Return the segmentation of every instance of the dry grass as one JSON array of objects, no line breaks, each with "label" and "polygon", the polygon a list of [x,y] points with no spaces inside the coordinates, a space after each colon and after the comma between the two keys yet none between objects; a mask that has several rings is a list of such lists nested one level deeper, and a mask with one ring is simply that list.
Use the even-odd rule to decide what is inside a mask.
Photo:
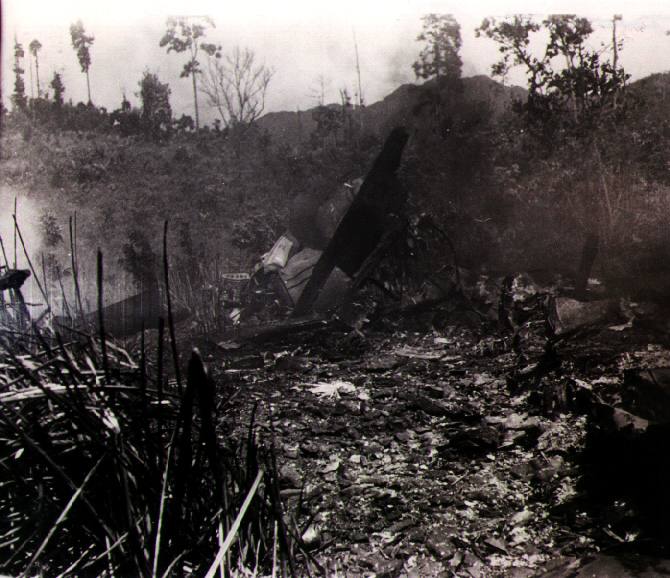
[{"label": "dry grass", "polygon": [[284,574],[294,573],[289,534],[284,526],[274,461],[270,453],[256,446],[252,423],[246,440],[233,440],[221,429],[216,415],[215,388],[196,350],[191,356],[182,395],[164,386],[167,379],[148,360],[143,347],[138,361],[109,338],[75,333],[65,336],[41,326],[0,326],[0,506],[5,514],[0,521],[0,570],[12,575],[141,576],[205,575],[224,545],[215,575],[271,572],[277,554]]}]

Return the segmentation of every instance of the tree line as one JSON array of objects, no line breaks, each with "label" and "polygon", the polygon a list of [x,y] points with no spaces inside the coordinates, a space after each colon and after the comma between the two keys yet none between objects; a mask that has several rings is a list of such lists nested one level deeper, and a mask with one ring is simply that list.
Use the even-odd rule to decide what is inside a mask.
[{"label": "tree line", "polygon": [[[255,53],[248,48],[235,47],[228,53],[224,53],[221,46],[204,41],[208,30],[215,27],[214,21],[207,17],[177,17],[167,19],[166,31],[159,42],[160,46],[186,57],[180,76],[192,80],[195,120],[187,114],[174,120],[169,100],[171,91],[168,83],[162,82],[156,73],[146,69],[139,82],[137,95],[141,101],[141,111],[134,110],[124,92],[120,108],[108,115],[105,107],[95,107],[92,100],[90,73],[95,36],[87,32],[81,19],[70,25],[71,45],[76,54],[82,72],[85,76],[88,101],[73,107],[64,103],[65,88],[61,74],[56,71],[45,89],[40,81],[39,56],[42,45],[36,38],[29,45],[31,73],[31,98],[26,94],[24,61],[26,54],[22,44],[14,38],[14,89],[11,99],[14,112],[29,113],[42,119],[46,116],[59,121],[59,125],[69,128],[93,128],[108,121],[125,132],[145,131],[155,135],[176,130],[200,130],[199,91],[204,92],[208,103],[219,116],[214,122],[214,130],[245,130],[264,112],[266,94],[275,70],[263,64],[258,64]],[[33,93],[32,74],[34,63],[37,97]],[[79,113],[79,123],[71,121]]]},{"label": "tree line", "polygon": [[[96,37],[87,31],[82,21],[78,20],[70,25],[71,45],[86,80],[87,103],[75,106],[65,103],[66,89],[61,75],[57,70],[45,87],[40,78],[40,52],[43,47],[39,39],[33,39],[28,46],[31,71],[30,98],[26,93],[24,64],[26,56],[22,43],[14,39],[14,89],[11,99],[14,111],[28,113],[39,119],[55,119],[61,128],[92,129],[109,122],[124,133],[147,132],[157,136],[173,130],[200,130],[200,100],[203,95],[218,117],[214,122],[214,130],[244,132],[264,113],[268,88],[275,72],[271,67],[258,63],[255,53],[248,48],[235,47],[225,54],[220,45],[207,41],[207,35],[216,25],[210,17],[171,17],[167,19],[166,30],[158,44],[168,52],[182,55],[185,60],[179,77],[192,81],[194,118],[186,115],[174,120],[169,100],[171,91],[168,83],[162,82],[155,72],[145,70],[138,84],[141,110],[134,110],[124,92],[120,107],[108,115],[106,109],[94,106],[91,89],[92,48]],[[427,43],[414,67],[417,78],[439,77],[455,73],[453,54],[458,61],[456,68],[460,76],[460,61],[457,55],[460,44],[460,27],[451,15],[432,14],[424,17],[424,33],[419,37]],[[355,101],[346,88],[339,91],[343,113],[337,114],[325,105],[323,87],[314,118],[317,124],[315,138],[325,141],[338,129],[346,127],[346,133],[350,138],[362,124],[361,115],[355,118],[353,111],[357,103],[359,111],[364,107],[358,59],[358,48],[355,44],[359,85]],[[33,64],[35,72],[36,97],[33,88]]]},{"label": "tree line", "polygon": [[[666,185],[670,185],[666,151],[670,143],[670,124],[650,99],[643,103],[639,87],[631,85],[620,57],[623,45],[615,29],[621,18],[615,14],[611,21],[612,43],[603,47],[596,41],[592,22],[576,15],[551,15],[544,18],[513,15],[500,19],[484,18],[475,34],[497,45],[499,57],[490,74],[506,82],[513,67],[524,71],[526,91],[517,91],[511,108],[496,112],[493,94],[505,92],[497,84],[485,95],[468,93],[473,84],[462,78],[461,27],[451,14],[427,14],[423,19],[413,71],[420,84],[400,93],[408,96],[401,122],[414,123],[413,137],[404,159],[402,175],[416,209],[436,216],[451,233],[464,265],[528,258],[533,252],[548,265],[580,252],[586,236],[596,235],[602,252],[615,256],[617,263],[640,263],[643,248],[666,243],[660,236]],[[251,59],[243,48],[225,53],[219,45],[211,42],[213,22],[174,18],[168,21],[164,35],[156,41],[173,57],[181,59],[181,78],[190,84],[199,112],[211,94],[218,95],[221,112],[214,129],[196,125],[196,119],[184,115],[176,120],[170,107],[170,86],[151,71],[145,71],[138,86],[142,109],[135,109],[125,96],[120,108],[108,114],[90,104],[64,105],[62,86],[45,101],[45,84],[40,77],[40,99],[59,112],[64,127],[112,126],[123,134],[143,133],[160,138],[178,131],[216,131],[239,135],[256,124],[273,71],[246,65]],[[299,191],[315,195],[335,182],[363,174],[378,149],[380,133],[366,133],[380,118],[367,115],[360,85],[354,95],[342,88],[339,106],[326,105],[327,79],[320,79],[315,96],[319,105],[312,110],[314,131],[299,135],[300,147],[274,142],[253,131],[241,153],[227,147],[210,147],[211,154],[238,153],[225,179],[239,175],[240,199],[260,197],[258,181],[272,174],[271,190],[284,207]],[[174,152],[175,159],[203,158],[202,172],[213,173],[221,163],[206,166],[208,138],[196,140],[197,153],[185,146]],[[259,203],[259,223],[278,210],[277,203]],[[227,79],[246,79],[238,96]],[[247,104],[230,115],[227,102],[241,102]],[[35,98],[27,111],[38,116]],[[241,168],[263,159],[245,174]],[[95,99],[95,77],[89,82]]]},{"label": "tree line", "polygon": [[[658,268],[659,256],[667,253],[665,188],[670,182],[667,166],[668,124],[661,101],[653,94],[654,81],[666,85],[667,78],[632,83],[620,57],[624,44],[617,30],[622,15],[611,16],[609,41],[598,42],[592,21],[574,14],[549,15],[543,18],[519,14],[501,18],[485,18],[476,30],[476,36],[494,42],[499,54],[490,74],[505,84],[513,68],[522,71],[526,79],[524,93],[517,93],[508,112],[499,115],[485,102],[466,101],[458,94],[462,87],[459,56],[460,36],[454,22],[444,19],[442,49],[433,32],[436,19],[428,17],[420,40],[429,40],[416,65],[417,75],[426,70],[435,80],[424,85],[422,111],[428,118],[420,137],[421,154],[410,160],[411,190],[422,191],[423,207],[443,210],[445,227],[462,228],[454,236],[464,240],[459,249],[476,263],[490,255],[492,263],[527,262],[533,253],[541,266],[571,265],[586,241],[601,248],[602,264],[613,276],[648,266]],[[436,64],[442,69],[438,75],[433,68]]]}]

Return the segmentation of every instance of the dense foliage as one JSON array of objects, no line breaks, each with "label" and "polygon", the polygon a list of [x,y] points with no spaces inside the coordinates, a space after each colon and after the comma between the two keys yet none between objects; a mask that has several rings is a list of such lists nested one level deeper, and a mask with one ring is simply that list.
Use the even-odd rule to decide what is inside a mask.
[{"label": "dense foliage", "polygon": [[148,71],[145,71],[139,84],[140,90],[139,95],[141,99],[142,105],[141,121],[143,129],[147,134],[157,137],[171,129],[172,119],[172,111],[169,100],[170,92],[169,85],[160,81],[157,74]]},{"label": "dense foliage", "polygon": [[[501,59],[492,72],[503,76],[511,66],[523,66],[528,76],[528,89],[510,88],[483,77],[460,79],[460,30],[451,17],[439,16],[425,20],[423,60],[440,53],[442,61],[452,58],[451,72],[423,69],[430,78],[421,86],[403,86],[380,103],[355,107],[344,90],[341,105],[321,105],[306,113],[280,113],[253,120],[243,132],[219,124],[199,129],[190,116],[172,117],[168,85],[147,70],[139,83],[143,109],[135,109],[125,97],[117,110],[64,102],[65,86],[57,73],[51,82],[52,95],[27,100],[24,111],[18,104],[4,121],[2,171],[4,185],[47,201],[61,227],[76,207],[80,215],[80,242],[91,249],[99,244],[120,263],[118,275],[131,285],[144,284],[152,276],[161,222],[172,221],[171,252],[181,271],[246,270],[288,225],[297,204],[317,206],[344,182],[365,175],[389,130],[398,123],[410,127],[413,135],[405,154],[401,175],[415,213],[431,213],[452,239],[462,266],[503,270],[550,268],[568,273],[576,269],[584,241],[595,233],[601,241],[596,274],[632,279],[657,265],[665,254],[668,175],[665,144],[669,137],[666,98],[668,78],[659,75],[631,84],[616,60],[619,42],[612,58],[589,45],[592,28],[588,20],[570,15],[552,16],[540,21],[523,16],[483,21],[478,33],[498,43]],[[205,30],[171,22],[165,45],[189,51],[188,40],[201,43]],[[65,270],[67,246],[47,249]],[[439,52],[428,50],[437,41]]]}]

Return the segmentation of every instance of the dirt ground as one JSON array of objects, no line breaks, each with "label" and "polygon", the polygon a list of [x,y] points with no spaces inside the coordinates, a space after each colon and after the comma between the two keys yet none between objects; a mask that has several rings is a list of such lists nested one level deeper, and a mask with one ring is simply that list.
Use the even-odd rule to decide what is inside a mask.
[{"label": "dirt ground", "polygon": [[[490,326],[462,319],[437,329],[416,320],[388,325],[381,331],[345,334],[322,332],[295,336],[289,341],[246,347],[228,342],[210,351],[210,368],[220,386],[224,432],[247,429],[254,401],[258,403],[256,419],[261,440],[276,447],[284,498],[305,545],[325,573],[332,576],[646,576],[663,575],[670,567],[663,559],[663,545],[657,534],[647,529],[645,513],[624,491],[598,493],[609,483],[588,449],[590,430],[600,425],[588,400],[598,399],[601,407],[616,406],[627,369],[670,366],[670,353],[658,335],[630,327],[604,327],[558,342],[548,355],[541,321],[529,321],[515,339]],[[633,469],[635,476],[656,476],[622,460],[616,467]]]}]

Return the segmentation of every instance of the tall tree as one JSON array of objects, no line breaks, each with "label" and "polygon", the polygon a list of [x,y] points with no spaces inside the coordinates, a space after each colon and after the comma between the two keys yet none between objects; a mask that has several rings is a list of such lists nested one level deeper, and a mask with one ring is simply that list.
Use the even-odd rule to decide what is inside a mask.
[{"label": "tall tree", "polygon": [[[629,76],[618,63],[618,52],[622,45],[617,41],[617,51],[613,62],[602,60],[600,52],[590,47],[588,41],[593,29],[589,19],[568,15],[551,15],[539,23],[530,16],[516,15],[500,21],[489,18],[485,19],[475,33],[489,38],[498,43],[501,60],[492,66],[492,74],[504,78],[512,67],[519,66],[525,68],[528,80],[528,99],[524,110],[530,121],[541,127],[547,137],[546,142],[551,145],[553,130],[573,130],[586,140],[594,136],[593,128],[597,128],[614,112],[616,97],[622,91]],[[533,51],[535,33],[546,41],[542,51],[537,56]]]},{"label": "tall tree", "polygon": [[[491,67],[493,74],[504,78],[513,66],[524,67],[528,81],[527,101],[518,109],[524,116],[529,135],[540,160],[551,158],[564,175],[563,188],[568,204],[579,208],[577,216],[586,230],[598,232],[606,245],[617,238],[617,225],[622,214],[620,203],[626,192],[624,187],[614,190],[624,179],[614,177],[621,176],[626,157],[616,157],[617,132],[624,117],[626,107],[616,101],[623,93],[628,76],[617,60],[621,44],[613,35],[616,48],[612,61],[604,59],[601,51],[590,46],[589,39],[594,29],[588,19],[569,14],[547,16],[542,22],[526,15],[515,15],[499,21],[491,18],[484,19],[476,34],[495,40],[502,58]],[[604,150],[612,160],[608,165]],[[607,147],[601,146],[603,141],[609,142]]]},{"label": "tall tree", "polygon": [[41,92],[39,76],[39,64],[38,53],[42,46],[38,39],[33,39],[29,45],[30,52],[34,58],[36,75],[37,93],[38,98],[42,97],[41,96]]},{"label": "tall tree", "polygon": [[170,90],[169,85],[160,81],[157,74],[145,70],[139,83],[140,91],[139,95],[141,99],[142,105],[141,122],[145,131],[156,137],[163,131],[170,129],[172,118],[172,110],[169,102]]},{"label": "tall tree", "polygon": [[25,55],[24,49],[15,37],[14,54],[14,64],[13,71],[15,75],[14,92],[12,96],[12,102],[15,108],[21,110],[25,110],[27,106],[27,99],[25,93],[25,84],[23,78],[24,70],[21,65],[21,59],[23,59]]},{"label": "tall tree", "polygon": [[203,91],[207,95],[209,103],[216,108],[224,125],[229,128],[245,128],[251,125],[264,111],[267,89],[275,71],[262,64],[255,64],[255,53],[248,48],[242,49],[235,47],[231,53],[222,58],[210,57],[208,61],[208,66],[203,75],[201,85]]},{"label": "tall tree", "polygon": [[92,104],[90,85],[89,71],[91,64],[90,48],[95,39],[94,36],[86,34],[82,21],[79,20],[70,26],[70,32],[72,45],[76,52],[81,69],[86,75],[88,99],[88,103]]},{"label": "tall tree", "polygon": [[424,133],[444,140],[449,133],[451,122],[451,110],[462,89],[461,76],[462,61],[459,55],[461,44],[460,26],[451,14],[439,14],[431,13],[422,17],[423,26],[422,31],[417,37],[417,41],[425,43],[412,67],[417,79],[436,80],[424,85],[421,94],[421,103],[417,109],[430,111],[431,119],[430,129]]},{"label": "tall tree", "polygon": [[443,78],[450,79],[460,78],[461,74],[462,61],[459,54],[462,42],[459,24],[451,14],[439,14],[431,13],[422,17],[423,27],[422,32],[417,36],[417,41],[426,43],[417,60],[413,63],[413,69],[417,78],[428,79],[435,77],[439,80]]},{"label": "tall tree", "polygon": [[50,83],[50,85],[54,92],[53,95],[53,100],[57,107],[61,108],[64,102],[63,95],[65,91],[65,87],[62,80],[61,76],[58,72],[54,72],[53,78]]},{"label": "tall tree", "polygon": [[196,129],[199,129],[199,118],[197,84],[196,76],[202,72],[198,58],[201,50],[210,56],[220,57],[221,47],[211,43],[206,43],[199,40],[205,36],[207,27],[215,27],[214,21],[208,17],[169,17],[167,21],[167,29],[159,44],[162,48],[167,46],[167,53],[174,51],[178,53],[186,52],[188,57],[180,75],[181,79],[191,76],[193,89],[195,114],[195,121]]}]

